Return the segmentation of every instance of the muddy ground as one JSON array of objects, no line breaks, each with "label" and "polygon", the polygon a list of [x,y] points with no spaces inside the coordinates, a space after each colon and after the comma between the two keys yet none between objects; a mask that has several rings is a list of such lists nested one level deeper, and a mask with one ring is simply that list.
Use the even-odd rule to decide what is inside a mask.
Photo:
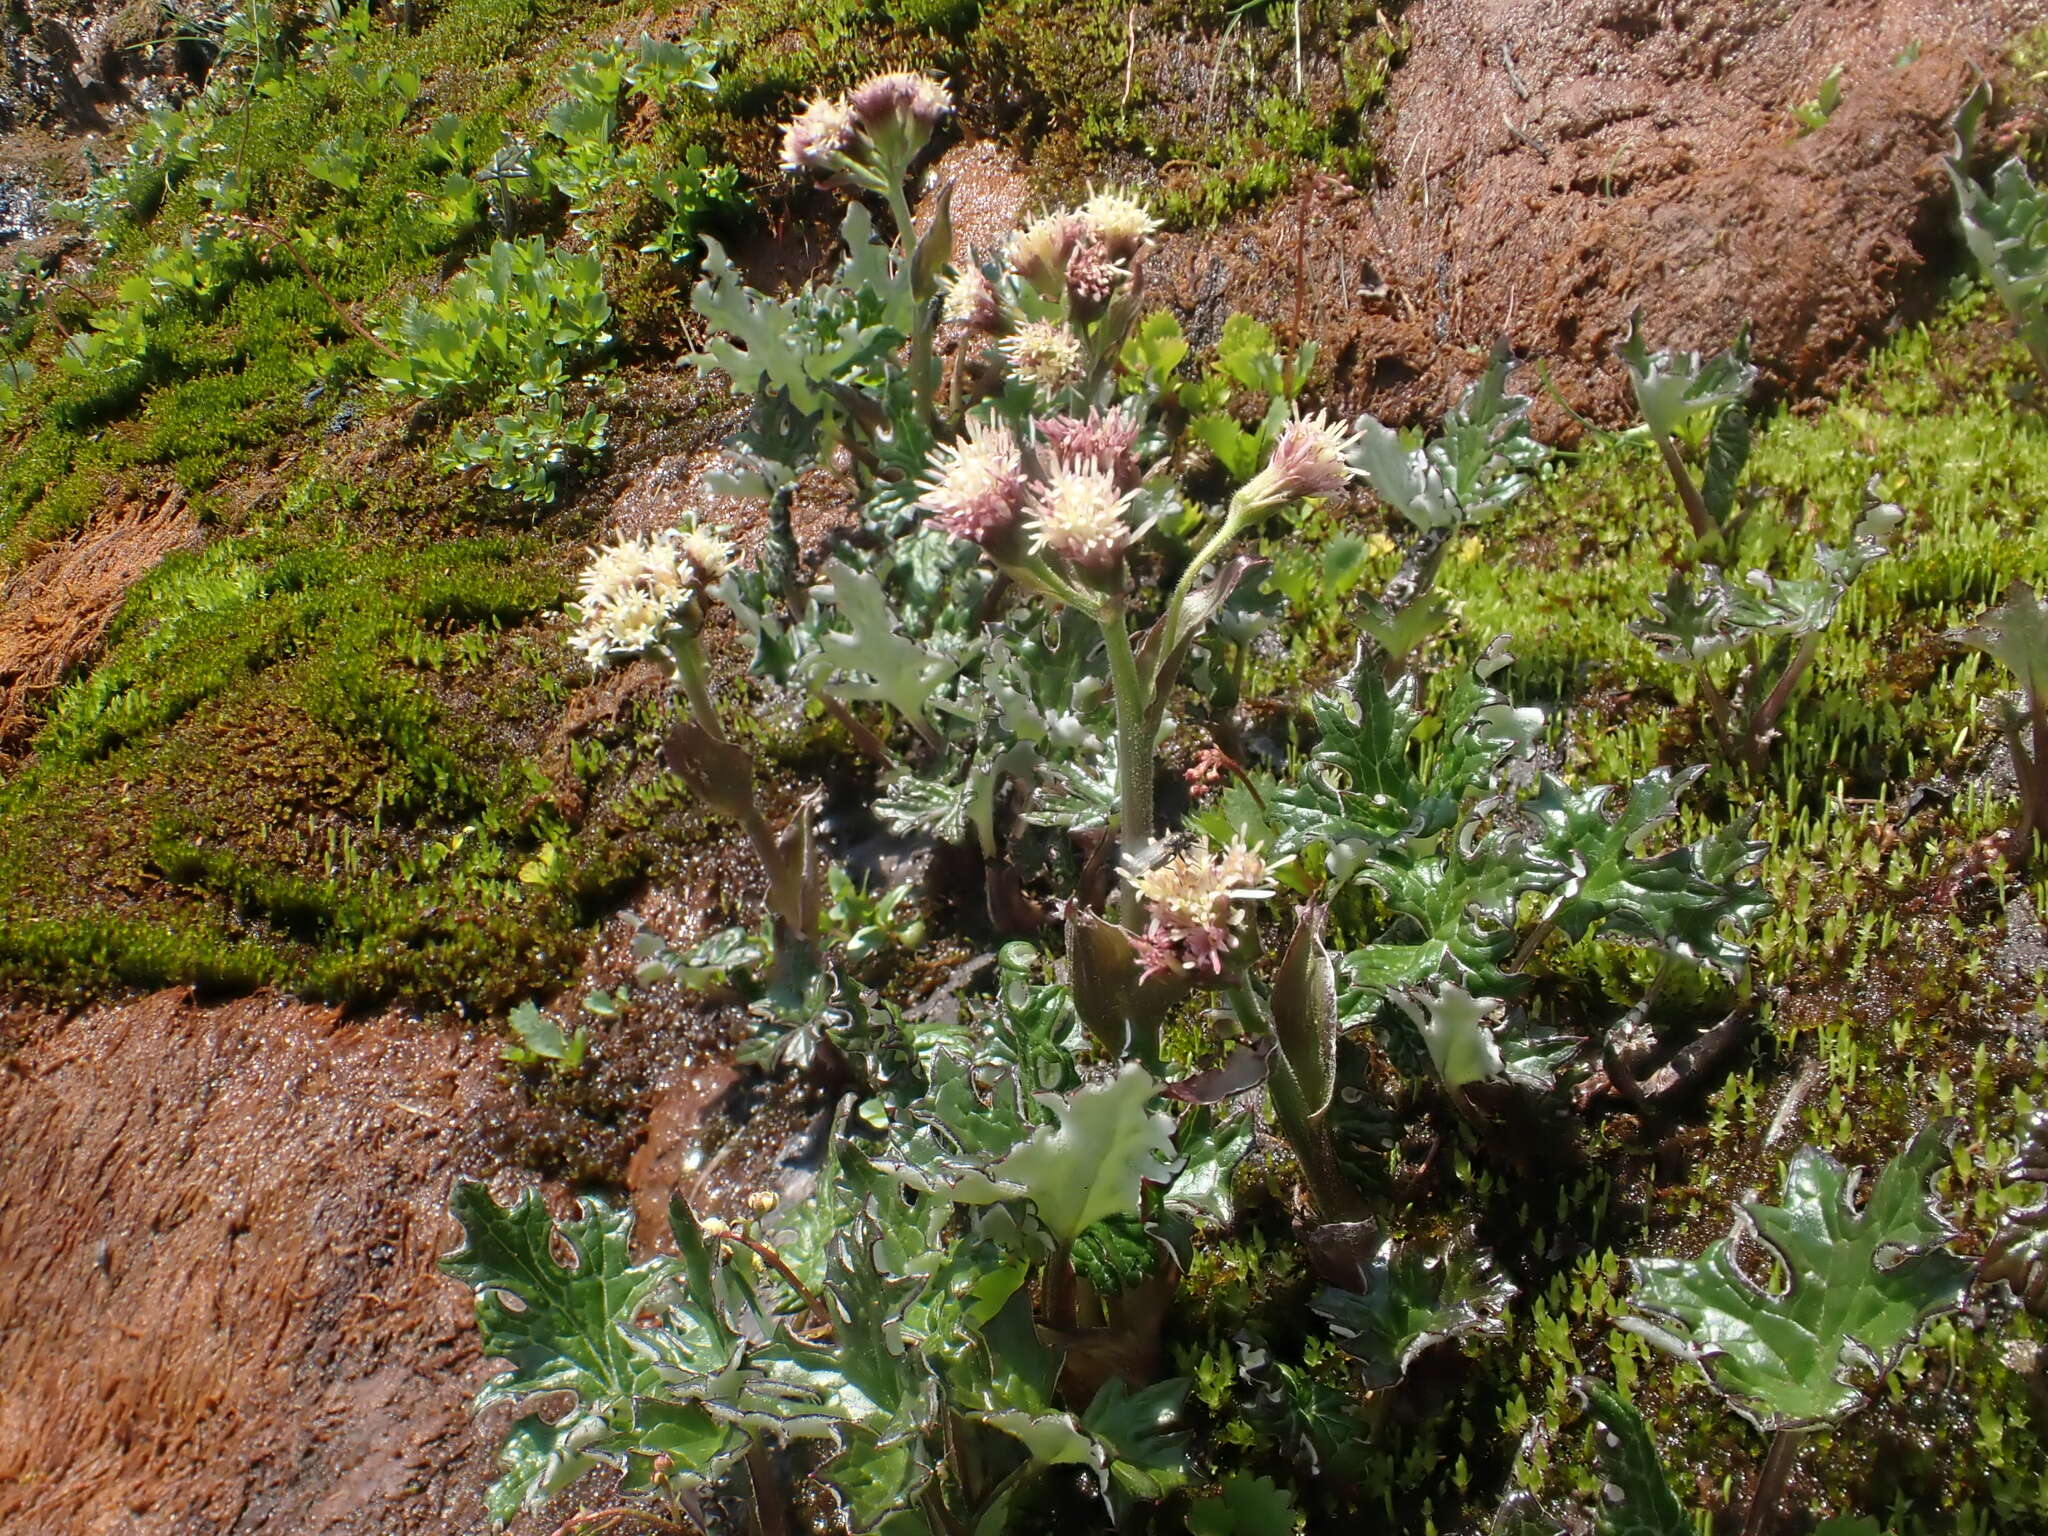
[{"label": "muddy ground", "polygon": [[[444,1208],[451,1178],[538,1156],[548,1137],[520,1134],[493,1038],[389,1016],[353,1020],[273,997],[207,1004],[173,993],[10,1023],[0,1087],[0,1530],[30,1536],[82,1533],[421,1536],[479,1529],[491,1437],[468,1422],[464,1399],[480,1376],[465,1294],[433,1269],[455,1234]],[[1172,237],[1152,266],[1154,293],[1181,305],[1205,340],[1232,308],[1248,308],[1322,340],[1339,400],[1403,420],[1437,413],[1499,332],[1550,361],[1559,392],[1595,419],[1614,420],[1621,395],[1606,351],[1637,304],[1659,339],[1716,345],[1749,318],[1772,383],[1795,397],[1836,384],[1895,319],[1926,309],[1953,254],[1938,158],[1970,71],[2045,7],[2022,0],[1416,0],[1383,134],[1384,187],[1282,207],[1216,232]],[[643,1042],[618,1046],[602,1166],[646,1200],[693,1167],[704,1106],[730,1079],[716,1059]],[[28,73],[6,106],[21,128],[66,132],[66,93],[100,81],[74,38],[70,85]],[[1840,64],[1843,102],[1826,126],[1800,137],[1788,112]],[[36,48],[63,59],[62,20],[36,12]],[[798,1111],[769,1140],[800,1136]]]}]

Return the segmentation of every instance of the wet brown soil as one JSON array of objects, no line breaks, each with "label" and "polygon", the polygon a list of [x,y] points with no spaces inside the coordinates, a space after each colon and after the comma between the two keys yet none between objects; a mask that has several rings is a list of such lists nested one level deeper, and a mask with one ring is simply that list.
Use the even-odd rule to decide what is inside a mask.
[{"label": "wet brown soil", "polygon": [[[818,1110],[798,1089],[736,1093],[725,1021],[653,992],[618,1025],[599,1025],[592,1064],[564,1085],[540,1071],[513,1077],[496,1060],[502,1037],[429,1027],[398,1015],[346,1021],[334,1011],[265,996],[208,1005],[175,990],[74,1015],[12,1019],[0,1079],[0,1257],[0,1529],[14,1536],[446,1536],[478,1530],[501,1424],[471,1422],[466,1401],[490,1368],[478,1356],[468,1294],[434,1268],[459,1235],[446,1210],[454,1178],[499,1176],[505,1197],[536,1180],[556,1142],[615,1149],[610,1174],[640,1210],[642,1245],[666,1244],[666,1200],[678,1188],[705,1210],[737,1215],[747,1193],[779,1184]],[[626,952],[623,928],[593,954],[592,979],[611,981]],[[552,1531],[567,1508],[520,1522],[514,1532]]]},{"label": "wet brown soil", "polygon": [[177,991],[38,1023],[0,1073],[0,1145],[8,1150],[0,1197],[0,1529],[23,1536],[257,1532],[414,1536],[474,1529],[488,1447],[468,1418],[464,1399],[482,1373],[465,1297],[433,1270],[452,1233],[443,1202],[452,1176],[481,1168],[477,1145],[494,1044],[389,1018],[343,1023],[332,1011],[262,997],[203,1007]]},{"label": "wet brown soil", "polygon": [[[1718,349],[1747,322],[1769,386],[1798,396],[1836,387],[1889,327],[1925,309],[1955,251],[1950,192],[1939,163],[1973,68],[1990,71],[2018,29],[2048,19],[2042,0],[1785,0],[1419,0],[1404,13],[1413,47],[1394,76],[1380,151],[1387,184],[1354,197],[1306,193],[1250,222],[1173,241],[1153,264],[1155,291],[1185,309],[1197,339],[1210,339],[1232,309],[1249,309],[1286,331],[1297,324],[1322,345],[1337,400],[1404,423],[1438,416],[1501,334],[1547,366],[1559,395],[1602,425],[1626,425],[1625,384],[1610,352],[1638,306],[1655,343]],[[1820,128],[1802,135],[1790,109],[1810,101],[1834,68],[1842,68],[1840,105]],[[1547,401],[1538,413],[1543,435],[1570,434],[1569,415]]]}]

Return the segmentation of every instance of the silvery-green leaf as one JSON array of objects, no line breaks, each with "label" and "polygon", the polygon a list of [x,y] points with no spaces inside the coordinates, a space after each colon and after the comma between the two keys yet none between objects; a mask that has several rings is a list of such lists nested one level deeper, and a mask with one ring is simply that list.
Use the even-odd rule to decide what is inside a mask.
[{"label": "silvery-green leaf", "polygon": [[1628,335],[1615,351],[1629,373],[1638,405],[1652,432],[1665,439],[1674,436],[1693,415],[1746,401],[1759,372],[1748,360],[1746,338],[1731,349],[1703,361],[1700,353],[1670,350],[1651,353],[1642,335],[1640,311],[1631,316]]},{"label": "silvery-green leaf", "polygon": [[837,621],[817,635],[819,654],[809,659],[806,670],[814,678],[827,679],[830,690],[844,701],[881,701],[929,733],[933,730],[929,714],[939,690],[971,659],[968,651],[941,655],[903,636],[886,592],[874,575],[835,559],[825,565],[826,581],[811,590],[814,600]]},{"label": "silvery-green leaf", "polygon": [[2035,185],[2019,157],[2009,158],[1995,170],[1989,192],[1970,175],[1968,166],[1978,129],[1991,103],[1990,85],[1979,82],[1956,116],[1956,148],[1945,164],[1957,197],[1966,245],[2039,361],[2048,355],[2048,197]]},{"label": "silvery-green leaf", "polygon": [[1470,1245],[1453,1245],[1439,1252],[1386,1240],[1364,1266],[1356,1288],[1325,1287],[1311,1304],[1341,1348],[1359,1362],[1364,1388],[1373,1392],[1397,1385],[1421,1352],[1440,1342],[1465,1336],[1505,1332],[1500,1314],[1517,1289],[1496,1273],[1486,1255]]},{"label": "silvery-green leaf", "polygon": [[1160,1086],[1140,1065],[1126,1064],[1114,1079],[1080,1089],[1071,1096],[1043,1095],[1040,1101],[1057,1116],[1058,1126],[1041,1127],[1032,1138],[990,1169],[994,1178],[1021,1187],[1032,1199],[1041,1220],[1060,1242],[1070,1243],[1090,1225],[1109,1216],[1139,1213],[1144,1182],[1167,1182],[1175,1159],[1172,1118],[1148,1107]]},{"label": "silvery-green leaf", "polygon": [[1392,999],[1415,1024],[1439,1079],[1453,1091],[1477,1082],[1501,1077],[1506,1065],[1491,1026],[1504,1007],[1499,999],[1475,997],[1455,984],[1445,984],[1432,993],[1401,993]]},{"label": "silvery-green leaf", "polygon": [[2027,582],[2014,582],[2003,603],[1983,616],[1976,625],[1950,633],[1951,640],[1986,652],[2007,667],[2033,700],[2048,699],[2048,611]]}]

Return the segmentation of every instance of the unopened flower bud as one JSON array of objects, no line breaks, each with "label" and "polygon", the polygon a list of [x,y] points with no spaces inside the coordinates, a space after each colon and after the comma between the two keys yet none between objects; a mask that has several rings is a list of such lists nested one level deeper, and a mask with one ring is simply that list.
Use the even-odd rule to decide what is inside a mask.
[{"label": "unopened flower bud", "polygon": [[1140,468],[1135,449],[1141,425],[1136,416],[1124,408],[1105,410],[1093,407],[1085,419],[1066,414],[1039,419],[1036,428],[1052,453],[1064,464],[1091,466],[1110,474],[1120,490],[1134,489],[1140,480]]},{"label": "unopened flower bud", "polygon": [[1004,323],[1000,299],[993,286],[979,267],[970,265],[949,278],[945,285],[944,318],[948,321],[960,323],[985,334],[998,334]]},{"label": "unopened flower bud", "polygon": [[871,133],[896,121],[909,120],[919,124],[928,135],[953,108],[953,99],[946,85],[931,77],[917,72],[896,72],[873,76],[849,93],[846,104],[855,123],[863,130]]},{"label": "unopened flower bud", "polygon": [[881,162],[892,167],[891,175],[901,175],[929,141],[936,127],[953,109],[953,98],[943,82],[915,72],[897,72],[873,76],[849,93],[846,105],[856,128],[871,141]]},{"label": "unopened flower bud", "polygon": [[1348,426],[1332,423],[1324,411],[1312,416],[1295,415],[1282,430],[1266,467],[1240,490],[1237,497],[1246,507],[1273,507],[1309,497],[1331,496],[1343,490],[1356,473],[1344,457],[1358,439]]}]

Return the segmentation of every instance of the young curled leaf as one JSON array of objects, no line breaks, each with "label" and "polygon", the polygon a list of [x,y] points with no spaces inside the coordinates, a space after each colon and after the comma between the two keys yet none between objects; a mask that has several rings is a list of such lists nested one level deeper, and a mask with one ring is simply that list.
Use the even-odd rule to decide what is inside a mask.
[{"label": "young curled leaf", "polygon": [[1362,1383],[1369,1392],[1393,1387],[1403,1378],[1416,1358],[1431,1346],[1458,1337],[1505,1332],[1500,1313],[1517,1288],[1495,1272],[1486,1254],[1467,1243],[1433,1254],[1416,1245],[1399,1245],[1385,1239],[1363,1265],[1358,1289],[1327,1286],[1313,1301],[1313,1310],[1327,1322],[1341,1349],[1360,1362]]},{"label": "young curled leaf", "polygon": [[1600,1382],[1580,1377],[1573,1386],[1586,1397],[1588,1414],[1594,1421],[1598,1459],[1605,1481],[1594,1513],[1598,1536],[1693,1536],[1694,1528],[1672,1489],[1646,1422],[1629,1402]]},{"label": "young curled leaf", "polygon": [[1327,909],[1316,905],[1303,907],[1294,935],[1284,955],[1272,990],[1271,1009],[1274,1034],[1296,1082],[1308,1115],[1320,1116],[1334,1095],[1337,1045],[1340,1025],[1334,963],[1320,936]]}]

